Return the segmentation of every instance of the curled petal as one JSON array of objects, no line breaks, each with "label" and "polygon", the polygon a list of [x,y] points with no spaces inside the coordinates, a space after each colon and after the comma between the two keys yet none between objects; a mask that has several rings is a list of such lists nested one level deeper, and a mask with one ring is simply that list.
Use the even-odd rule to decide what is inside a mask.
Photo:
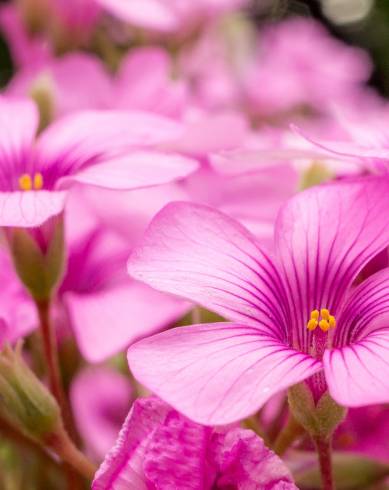
[{"label": "curled petal", "polygon": [[322,368],[321,363],[309,356],[293,350],[270,337],[259,334],[256,328],[234,324],[222,323],[218,324],[206,324],[177,328],[143,340],[133,345],[128,352],[129,365],[136,378],[165,401],[194,421],[208,425],[226,424],[240,420],[257,411],[273,394],[310,376]]},{"label": "curled petal", "polygon": [[[355,407],[389,402],[389,329],[387,328],[369,334],[368,336],[354,344],[339,349],[335,349],[325,352],[323,359],[326,380],[332,397],[341,405]],[[387,323],[389,327],[389,318]]]}]

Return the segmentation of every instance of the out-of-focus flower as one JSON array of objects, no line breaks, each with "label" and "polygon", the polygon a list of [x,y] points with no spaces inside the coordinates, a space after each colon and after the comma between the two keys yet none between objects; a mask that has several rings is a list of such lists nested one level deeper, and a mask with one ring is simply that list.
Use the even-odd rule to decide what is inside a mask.
[{"label": "out-of-focus flower", "polygon": [[140,112],[111,111],[101,112],[94,111],[82,112],[63,118],[49,127],[37,137],[38,115],[35,104],[25,99],[13,99],[2,97],[0,101],[1,114],[0,125],[1,133],[0,146],[1,150],[0,195],[0,226],[11,227],[36,227],[51,217],[59,214],[64,208],[67,188],[74,183],[126,190],[164,183],[185,176],[197,168],[196,162],[187,158],[155,149],[156,145],[178,137],[182,132],[182,127],[176,122],[156,115]]},{"label": "out-of-focus flower", "polygon": [[88,367],[79,372],[72,383],[70,395],[77,426],[89,454],[98,461],[102,461],[115,442],[116,438],[128,412],[132,397],[132,387],[129,379],[111,368],[105,367]]},{"label": "out-of-focus flower", "polygon": [[208,21],[229,11],[237,9],[247,3],[247,0],[199,0],[195,2],[189,2],[178,0],[97,0],[95,1],[117,18],[136,27],[161,33],[172,33],[183,32],[187,34]]},{"label": "out-of-focus flower", "polygon": [[256,55],[247,67],[245,76],[246,94],[249,100],[249,110],[263,117],[277,117],[277,115],[303,111],[326,112],[333,102],[356,97],[358,92],[371,73],[371,64],[366,53],[359,49],[350,47],[331,37],[319,23],[307,18],[293,18],[280,23],[268,26],[261,32]]},{"label": "out-of-focus flower", "polygon": [[146,232],[143,243],[133,253],[129,262],[129,274],[161,290],[186,297],[229,319],[232,323],[204,324],[174,329],[136,343],[128,350],[129,365],[137,379],[178,410],[197,422],[223,424],[241,419],[255,412],[275,393],[305,380],[316,403],[328,392],[342,406],[361,406],[387,401],[389,397],[388,365],[385,361],[389,347],[388,321],[389,275],[386,269],[372,276],[352,291],[350,287],[363,266],[389,243],[388,211],[389,199],[389,179],[366,178],[314,188],[299,194],[282,207],[276,222],[275,237],[276,259],[271,258],[258,244],[255,238],[235,221],[211,208],[182,203],[170,204],[159,213]]},{"label": "out-of-focus flower", "polygon": [[215,429],[199,425],[189,420],[155,397],[136,400],[123,426],[116,444],[106,458],[96,475],[92,486],[93,490],[139,490],[149,488],[179,488],[185,490],[200,488],[206,490],[228,488],[244,489],[249,488],[267,488],[271,490],[288,490],[296,489],[289,471],[279,458],[264,446],[263,441],[251,431],[236,427]]}]

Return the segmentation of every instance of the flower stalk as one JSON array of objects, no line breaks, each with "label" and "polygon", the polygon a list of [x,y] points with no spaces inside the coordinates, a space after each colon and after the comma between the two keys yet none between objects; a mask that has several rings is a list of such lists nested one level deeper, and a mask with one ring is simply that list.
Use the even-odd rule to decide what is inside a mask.
[{"label": "flower stalk", "polygon": [[319,461],[319,466],[321,475],[322,483],[322,490],[334,490],[335,488],[334,483],[332,463],[331,436],[330,438],[321,438],[319,437],[314,439]]}]

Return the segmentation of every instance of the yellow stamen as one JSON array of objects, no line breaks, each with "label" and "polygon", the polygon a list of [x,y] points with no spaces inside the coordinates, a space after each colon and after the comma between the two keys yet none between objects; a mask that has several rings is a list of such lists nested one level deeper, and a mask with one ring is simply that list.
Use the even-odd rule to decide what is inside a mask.
[{"label": "yellow stamen", "polygon": [[321,316],[323,320],[329,321],[330,315],[330,313],[328,309],[324,308],[323,307],[320,311]]},{"label": "yellow stamen", "polygon": [[42,174],[38,172],[39,173],[35,173],[34,178],[33,185],[34,183],[34,189],[37,190],[41,190],[43,187],[43,178]]},{"label": "yellow stamen", "polygon": [[307,329],[311,331],[315,330],[315,329],[318,325],[318,321],[313,318],[312,318],[308,321],[307,325]]},{"label": "yellow stamen", "polygon": [[319,318],[319,310],[313,310],[311,313],[310,318],[314,320],[318,320]]},{"label": "yellow stamen", "polygon": [[18,181],[19,185],[19,188],[24,191],[30,191],[32,188],[32,182],[31,178],[29,174],[24,174],[20,176]]},{"label": "yellow stamen", "polygon": [[323,332],[327,332],[330,328],[330,325],[328,321],[324,319],[323,319],[319,322],[319,326]]},{"label": "yellow stamen", "polygon": [[336,320],[334,316],[330,314],[330,312],[327,308],[323,308],[319,310],[316,309],[311,311],[310,318],[306,326],[309,331],[314,331],[318,325],[323,332],[327,332],[331,328],[336,328]]},{"label": "yellow stamen", "polygon": [[19,189],[24,191],[37,190],[41,190],[43,187],[44,183],[42,173],[38,172],[34,174],[33,179],[32,179],[30,174],[25,173],[20,176],[18,181],[19,187]]}]

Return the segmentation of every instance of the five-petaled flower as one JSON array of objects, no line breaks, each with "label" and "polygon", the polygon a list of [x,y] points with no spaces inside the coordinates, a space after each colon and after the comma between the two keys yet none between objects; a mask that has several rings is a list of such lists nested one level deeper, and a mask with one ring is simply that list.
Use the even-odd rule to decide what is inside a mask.
[{"label": "five-petaled flower", "polygon": [[168,403],[193,420],[207,424],[223,424],[239,420],[255,412],[275,393],[305,380],[316,401],[328,390],[337,403],[347,406],[359,406],[389,401],[389,269],[384,269],[356,286],[356,279],[363,266],[389,244],[389,179],[369,177],[316,187],[299,194],[286,203],[280,211],[275,227],[275,258],[265,252],[251,234],[234,220],[211,208],[186,203],[171,203],[156,216],[145,235],[143,242],[130,257],[129,268],[131,275],[158,289],[186,297],[228,318],[232,323],[204,324],[173,329],[133,344],[128,353],[129,364],[136,378]]}]

